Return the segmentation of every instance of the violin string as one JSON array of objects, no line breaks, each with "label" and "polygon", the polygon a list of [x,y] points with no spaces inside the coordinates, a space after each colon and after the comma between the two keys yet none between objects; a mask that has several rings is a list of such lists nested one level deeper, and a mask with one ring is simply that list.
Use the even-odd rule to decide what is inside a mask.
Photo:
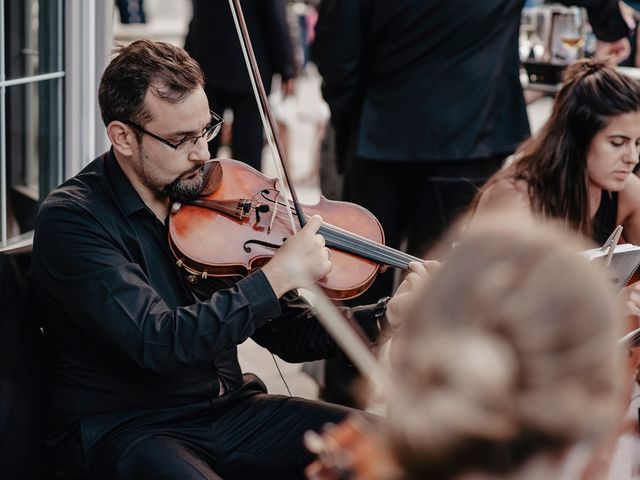
[{"label": "violin string", "polygon": [[[327,246],[338,248],[343,247],[344,250],[357,255],[364,256],[369,253],[369,249],[365,246],[360,245],[357,243],[352,241],[348,238],[342,241],[330,232],[321,231],[321,232],[327,241]],[[375,255],[376,252],[370,252],[371,259],[380,260],[389,260],[388,258],[382,259]],[[285,222],[279,221],[277,225],[286,229],[287,226]],[[285,233],[291,233],[289,228]]]},{"label": "violin string", "polygon": [[366,238],[354,233],[345,230],[339,227],[329,224],[323,224],[321,230],[326,231],[330,231],[336,234],[341,238],[352,239],[357,241],[359,245],[365,244],[375,251],[388,256],[388,258],[393,258],[400,259],[407,263],[414,261],[422,264],[424,260],[401,251],[392,248],[385,245]]},{"label": "violin string", "polygon": [[[324,222],[321,227],[322,233],[334,248],[342,248],[351,253],[396,267],[406,269],[409,262],[414,261],[420,263],[425,262],[421,259],[416,257],[384,245],[333,225]],[[276,214],[273,219],[280,217],[279,212],[281,206],[287,211],[287,206],[281,202],[277,198],[271,202],[276,206],[275,210]],[[278,222],[278,226],[288,227],[286,220],[283,222]],[[289,206],[289,211],[296,215],[295,211]]]},{"label": "violin string", "polygon": [[398,259],[408,263],[412,261],[420,263],[424,262],[424,260],[406,253],[397,250],[338,227],[324,222],[321,227],[322,233],[329,237],[336,242],[338,247],[343,246],[350,246],[356,248],[363,248],[367,251],[383,256],[387,259]]},{"label": "violin string", "polygon": [[[350,253],[377,261],[392,266],[406,269],[409,262],[413,261],[423,263],[422,259],[410,255],[403,252],[398,251],[386,246],[343,230],[328,224],[323,224],[320,233],[326,238],[329,247],[341,248]],[[286,226],[281,221],[279,225]]]},{"label": "violin string", "polygon": [[[320,233],[324,236],[330,246],[337,248],[342,248],[351,253],[383,263],[392,266],[406,269],[409,262],[413,261],[423,263],[424,260],[397,250],[327,223],[323,223],[320,229]],[[275,216],[282,221],[278,221],[278,225],[284,227],[288,227],[288,222],[282,220],[280,215]]]},{"label": "violin string", "polygon": [[405,269],[408,267],[408,261],[398,258],[398,254],[390,254],[384,250],[362,243],[341,235],[337,236],[325,232],[321,232],[327,240],[328,246],[333,246],[345,251],[377,261],[384,264]]}]

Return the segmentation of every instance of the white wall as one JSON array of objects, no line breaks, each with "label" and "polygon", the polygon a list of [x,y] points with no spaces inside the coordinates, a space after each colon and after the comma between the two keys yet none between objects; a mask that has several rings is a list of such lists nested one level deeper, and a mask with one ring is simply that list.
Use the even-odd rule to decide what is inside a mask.
[{"label": "white wall", "polygon": [[118,13],[114,10],[113,23],[113,32],[114,40],[119,42],[128,43],[141,38],[166,41],[180,47],[184,45],[184,40],[192,12],[192,4],[190,0],[145,0],[144,7],[147,23],[143,24],[121,24]]},{"label": "white wall", "polygon": [[108,148],[108,143],[100,117],[97,102],[97,89],[101,73],[107,64],[112,43],[112,13],[113,3],[100,0],[66,0],[65,5],[65,67],[66,71],[65,90],[65,178],[72,176],[97,156]]}]

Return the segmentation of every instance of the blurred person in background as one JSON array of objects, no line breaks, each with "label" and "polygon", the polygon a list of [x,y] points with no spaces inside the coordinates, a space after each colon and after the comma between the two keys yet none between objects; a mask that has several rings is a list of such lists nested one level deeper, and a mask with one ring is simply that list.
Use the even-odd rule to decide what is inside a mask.
[{"label": "blurred person in background", "polygon": [[638,48],[640,39],[638,31],[640,20],[640,2],[636,0],[628,0],[620,3],[625,20],[629,26],[629,31],[628,36],[631,48],[627,51],[619,51],[614,54],[608,51],[605,45],[598,44],[594,56],[596,59],[607,60],[620,66],[629,67],[636,67],[640,66],[640,48]]},{"label": "blurred person in background", "polygon": [[[263,127],[228,1],[224,0],[193,0],[193,15],[185,42],[185,49],[201,66],[204,72],[206,84],[205,89],[211,109],[222,113],[228,108],[234,113],[231,137],[232,158],[242,161],[260,171],[263,143],[264,145]],[[281,89],[284,97],[293,93],[296,70],[290,33],[286,18],[285,0],[242,0],[241,5],[266,93],[270,93],[273,74],[279,74],[281,78]],[[217,138],[209,143],[210,156],[215,159],[221,139]]]},{"label": "blurred person in background", "polygon": [[[467,208],[478,186],[499,169],[503,162],[530,133],[520,78],[520,63],[518,49],[519,27],[524,0],[485,0],[479,3],[460,0],[400,0],[393,2],[378,0],[324,0],[320,4],[313,56],[323,78],[323,95],[331,110],[331,121],[336,131],[336,149],[339,166],[345,172],[344,199],[361,205],[370,210],[383,225],[386,245],[420,256],[430,244],[438,238],[455,215]],[[628,47],[627,28],[616,0],[584,0],[561,2],[586,7],[595,33],[612,50]],[[353,402],[350,392],[351,378],[356,372],[339,360],[327,365],[323,399],[349,404]],[[375,299],[393,292],[394,273],[391,269],[379,277],[365,295]]]},{"label": "blurred person in background", "polygon": [[120,20],[123,24],[146,23],[146,17],[143,0],[116,0],[116,6],[120,16]]},{"label": "blurred person in background", "polygon": [[396,457],[412,479],[538,479],[547,478],[571,480],[581,478],[590,463],[593,453],[618,418],[622,404],[622,352],[616,344],[623,333],[615,306],[614,293],[605,275],[574,252],[586,248],[573,237],[513,212],[484,219],[464,234],[458,246],[450,252],[413,309],[392,346],[391,356],[398,388],[389,404],[387,438]]},{"label": "blurred person in background", "polygon": [[[388,415],[379,425],[353,422],[364,434],[357,442],[342,435],[341,449],[327,442],[330,454],[324,459],[343,459],[343,480],[431,480],[546,479],[567,480],[604,478],[586,475],[596,450],[620,415],[623,392],[622,350],[617,345],[621,331],[612,288],[603,272],[575,252],[588,247],[557,224],[541,224],[513,210],[480,218],[461,238],[455,228],[440,246],[443,263],[412,295],[414,301],[405,303],[406,310],[395,310],[392,302],[387,313],[405,317],[391,345],[392,390],[387,397]],[[336,480],[332,462],[321,458],[306,469],[309,480]],[[337,431],[328,430],[325,439]]]}]

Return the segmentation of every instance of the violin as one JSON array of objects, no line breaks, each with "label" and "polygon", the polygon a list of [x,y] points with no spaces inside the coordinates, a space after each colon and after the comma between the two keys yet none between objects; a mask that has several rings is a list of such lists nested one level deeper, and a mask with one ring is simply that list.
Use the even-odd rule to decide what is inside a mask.
[{"label": "violin", "polygon": [[352,415],[338,425],[330,424],[325,426],[320,434],[311,431],[305,432],[304,443],[308,450],[317,455],[319,458],[306,467],[305,474],[309,480],[395,480],[403,477],[402,472],[389,451],[378,431],[360,415]]},{"label": "violin", "polygon": [[[182,204],[173,204],[169,222],[169,243],[178,265],[196,277],[245,275],[265,264],[295,231],[287,211],[298,221],[298,212],[288,207],[278,186],[278,180],[269,178],[244,163],[228,159],[210,160],[205,166],[204,187],[199,197]],[[409,262],[422,260],[384,245],[384,235],[381,225],[369,211],[353,203],[332,201],[322,197],[316,205],[302,206],[303,215],[320,215],[324,221],[319,231],[331,252],[332,271],[319,282],[332,299],[346,299],[355,297],[365,291],[375,279],[381,264],[407,269]]]}]

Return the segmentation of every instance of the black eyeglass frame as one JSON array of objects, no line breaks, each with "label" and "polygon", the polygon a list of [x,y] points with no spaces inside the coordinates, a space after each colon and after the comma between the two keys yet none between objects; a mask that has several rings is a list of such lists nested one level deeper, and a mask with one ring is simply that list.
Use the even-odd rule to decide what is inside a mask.
[{"label": "black eyeglass frame", "polygon": [[[148,135],[158,141],[172,148],[176,151],[182,146],[188,142],[192,142],[194,146],[200,138],[205,138],[207,143],[215,138],[219,132],[224,121],[224,119],[213,111],[209,110],[211,117],[209,124],[205,127],[200,135],[187,138],[176,144],[173,143],[145,129],[136,123],[128,120],[123,120],[123,123],[135,128],[143,133]],[[209,135],[211,135],[207,141],[206,137]]]}]

